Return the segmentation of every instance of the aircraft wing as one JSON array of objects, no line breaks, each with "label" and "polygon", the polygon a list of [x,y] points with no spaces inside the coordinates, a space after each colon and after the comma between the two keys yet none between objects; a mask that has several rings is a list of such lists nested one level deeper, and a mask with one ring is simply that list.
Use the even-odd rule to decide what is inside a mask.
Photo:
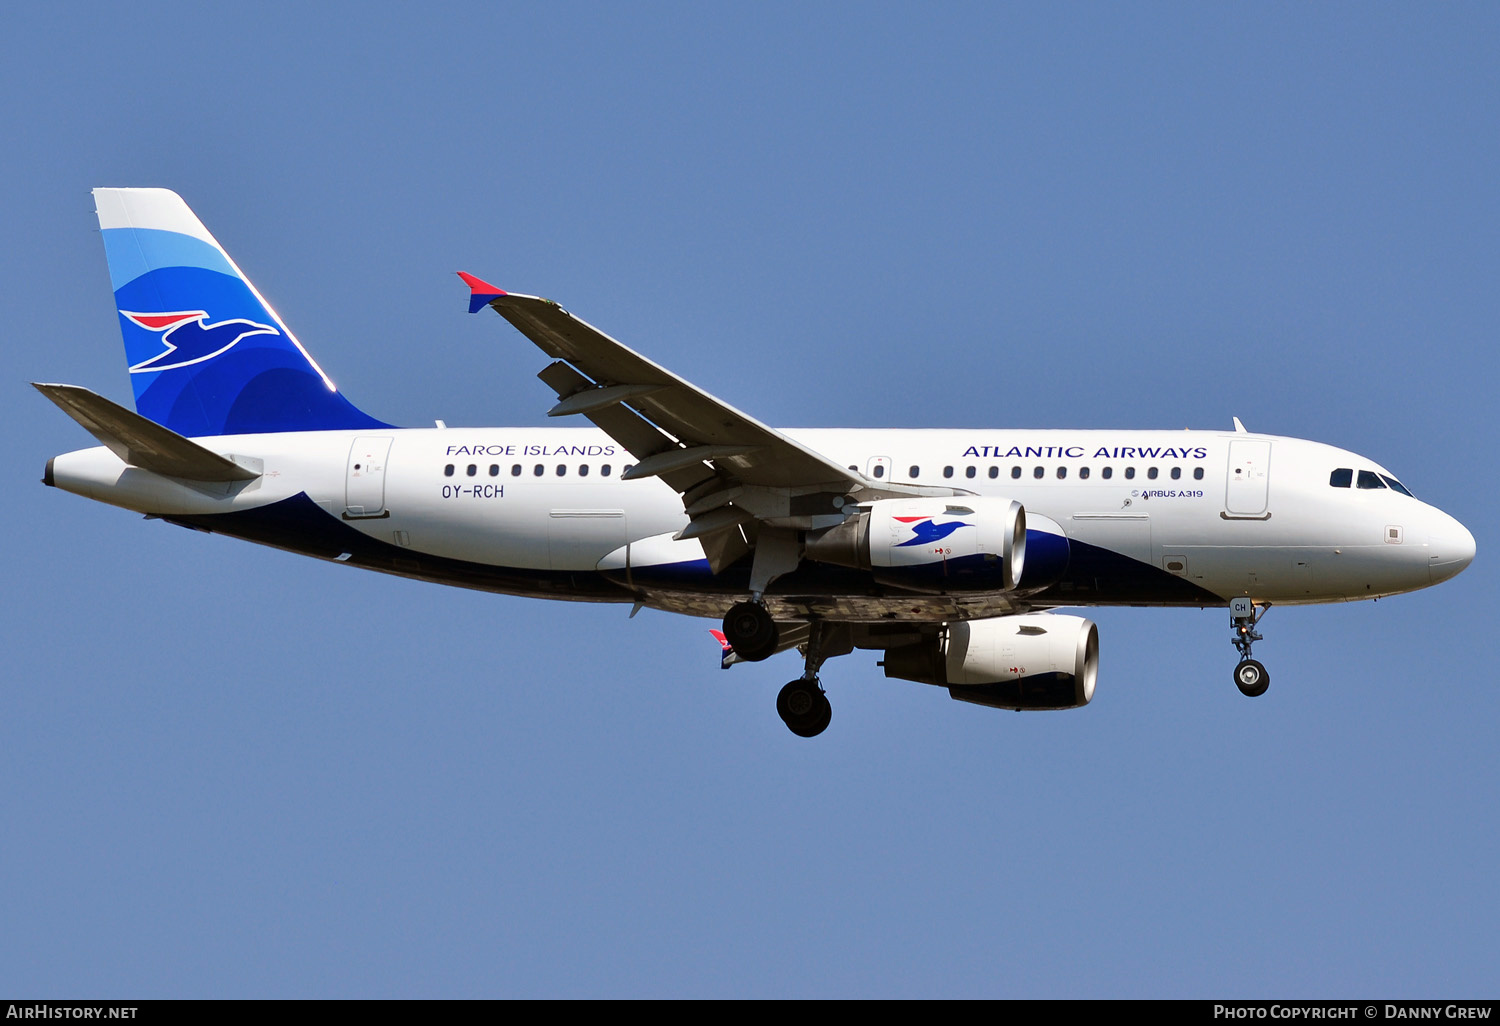
[{"label": "aircraft wing", "polygon": [[[660,477],[682,494],[691,523],[678,537],[701,539],[716,571],[749,549],[757,524],[802,529],[820,526],[819,519],[842,520],[844,505],[895,496],[968,494],[955,489],[911,486],[873,480],[806,447],[649,360],[546,299],[508,293],[460,271],[471,290],[471,312],[488,305],[556,361],[538,375],[560,398],[548,415],[582,414],[608,433],[638,460],[626,478]],[[713,546],[728,548],[716,556]]]}]

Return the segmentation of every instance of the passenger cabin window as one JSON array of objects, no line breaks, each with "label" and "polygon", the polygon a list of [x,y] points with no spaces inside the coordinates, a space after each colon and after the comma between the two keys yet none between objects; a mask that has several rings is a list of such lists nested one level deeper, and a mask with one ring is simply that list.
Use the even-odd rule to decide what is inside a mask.
[{"label": "passenger cabin window", "polygon": [[1352,468],[1339,468],[1331,472],[1330,479],[1330,486],[1338,488],[1350,488],[1352,484],[1353,472]]},{"label": "passenger cabin window", "polygon": [[1102,468],[1101,473],[1102,478],[1106,480],[1111,479],[1113,474],[1112,467],[1106,466]]},{"label": "passenger cabin window", "polygon": [[1067,474],[1067,468],[1064,466],[1058,466],[1056,473],[1056,477],[1060,480],[1066,478]]},{"label": "passenger cabin window", "polygon": [[466,470],[467,476],[474,477],[477,473],[477,465],[473,464],[468,465]]},{"label": "passenger cabin window", "polygon": [[989,479],[997,479],[999,475],[999,470],[998,466],[990,466],[988,473]]},{"label": "passenger cabin window", "polygon": [[911,479],[915,479],[919,476],[920,470],[919,466],[913,464],[909,469],[909,476]]},{"label": "passenger cabin window", "polygon": [[579,467],[578,472],[579,476],[587,476],[589,472],[589,465],[585,464]]},{"label": "passenger cabin window", "polygon": [[535,464],[533,472],[534,476],[539,477],[544,476],[545,469],[542,464]]},{"label": "passenger cabin window", "polygon": [[601,467],[600,475],[606,477],[611,476],[611,465],[606,464]]},{"label": "passenger cabin window", "polygon": [[1204,477],[1204,468],[1198,467],[1194,469],[1193,476],[1195,480],[1202,480]]},{"label": "passenger cabin window", "polygon": [[1135,467],[1127,467],[1124,472],[1124,476],[1127,480],[1135,478]]},{"label": "passenger cabin window", "polygon": [[1089,478],[1090,474],[1090,467],[1081,467],[1079,470],[1079,478],[1085,480]]},{"label": "passenger cabin window", "polygon": [[965,474],[966,478],[972,479],[976,476],[977,470],[973,465],[966,468]]},{"label": "passenger cabin window", "polygon": [[1033,477],[1036,479],[1040,479],[1044,477],[1045,472],[1044,468],[1040,466],[1036,466],[1033,471]]},{"label": "passenger cabin window", "polygon": [[873,469],[873,476],[878,479],[883,478],[885,473],[885,468],[883,464],[877,464]]},{"label": "passenger cabin window", "polygon": [[1181,467],[1173,467],[1171,470],[1170,475],[1173,480],[1177,480],[1181,478]]},{"label": "passenger cabin window", "polygon": [[1381,480],[1379,476],[1373,472],[1365,470],[1359,470],[1357,480],[1357,487],[1360,489],[1385,489],[1386,485]]},{"label": "passenger cabin window", "polygon": [[945,466],[943,472],[944,478],[952,478],[954,473],[954,468],[951,466]]},{"label": "passenger cabin window", "polygon": [[444,469],[444,476],[450,477],[454,475],[455,467],[453,464],[447,464]]},{"label": "passenger cabin window", "polygon": [[489,476],[494,477],[499,476],[500,468],[498,464],[492,464],[489,469]]},{"label": "passenger cabin window", "polygon": [[521,476],[523,469],[521,464],[514,464],[511,469],[511,476],[516,477]]},{"label": "passenger cabin window", "polygon": [[1158,477],[1159,469],[1154,466],[1148,469],[1147,474],[1148,479],[1154,480]]},{"label": "passenger cabin window", "polygon": [[1019,479],[1022,475],[1022,468],[1019,466],[1013,466],[1011,472],[1011,479]]}]

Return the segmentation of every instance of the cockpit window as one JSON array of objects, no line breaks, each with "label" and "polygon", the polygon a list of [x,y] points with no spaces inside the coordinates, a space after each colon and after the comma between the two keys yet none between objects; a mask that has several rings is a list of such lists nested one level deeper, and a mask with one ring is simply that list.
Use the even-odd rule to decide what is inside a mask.
[{"label": "cockpit window", "polygon": [[1391,476],[1382,474],[1380,477],[1388,486],[1399,493],[1415,498],[1412,492]]},{"label": "cockpit window", "polygon": [[1373,472],[1365,470],[1358,471],[1357,486],[1360,489],[1383,489],[1387,487],[1382,481],[1378,475]]},{"label": "cockpit window", "polygon": [[1352,468],[1340,468],[1332,471],[1329,482],[1331,487],[1344,488],[1349,488],[1352,484],[1353,472]]}]

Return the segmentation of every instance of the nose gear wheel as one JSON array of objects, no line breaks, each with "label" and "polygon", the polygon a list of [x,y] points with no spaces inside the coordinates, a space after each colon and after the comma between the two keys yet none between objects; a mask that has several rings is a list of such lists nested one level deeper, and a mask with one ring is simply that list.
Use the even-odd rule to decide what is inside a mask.
[{"label": "nose gear wheel", "polygon": [[1242,658],[1234,669],[1233,678],[1238,689],[1246,697],[1257,697],[1264,694],[1269,686],[1269,675],[1263,664],[1252,658],[1253,642],[1263,640],[1263,636],[1255,629],[1259,621],[1270,608],[1269,602],[1258,605],[1246,597],[1240,596],[1230,602],[1231,626],[1234,633],[1233,643]]},{"label": "nose gear wheel", "polygon": [[1269,676],[1265,668],[1259,661],[1248,659],[1237,664],[1234,673],[1235,683],[1242,694],[1248,697],[1257,697],[1265,693],[1269,685]]}]

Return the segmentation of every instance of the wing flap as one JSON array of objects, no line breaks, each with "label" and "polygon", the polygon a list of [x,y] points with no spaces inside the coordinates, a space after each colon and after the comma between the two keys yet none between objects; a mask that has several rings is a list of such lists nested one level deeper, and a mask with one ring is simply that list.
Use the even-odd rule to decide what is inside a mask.
[{"label": "wing flap", "polygon": [[[757,568],[775,561],[765,557],[765,529],[804,529],[816,520],[836,516],[852,497],[856,502],[899,496],[969,494],[960,489],[876,481],[834,461],[736,409],[634,351],[544,298],[509,293],[460,271],[471,290],[471,313],[487,304],[555,361],[538,375],[559,397],[549,415],[583,414],[639,460],[622,477],[657,477],[681,494],[690,523],[678,537],[699,539],[716,574],[754,549]],[[776,572],[752,573],[752,593]]]},{"label": "wing flap", "polygon": [[[638,459],[643,461],[677,448],[677,442],[621,402],[614,401],[607,404],[579,410],[582,414]],[[545,368],[537,376],[560,396],[583,395],[599,390],[590,379],[565,362],[558,361]],[[686,492],[713,478],[715,474],[700,464],[688,466],[661,474],[661,478],[678,492]]]}]

